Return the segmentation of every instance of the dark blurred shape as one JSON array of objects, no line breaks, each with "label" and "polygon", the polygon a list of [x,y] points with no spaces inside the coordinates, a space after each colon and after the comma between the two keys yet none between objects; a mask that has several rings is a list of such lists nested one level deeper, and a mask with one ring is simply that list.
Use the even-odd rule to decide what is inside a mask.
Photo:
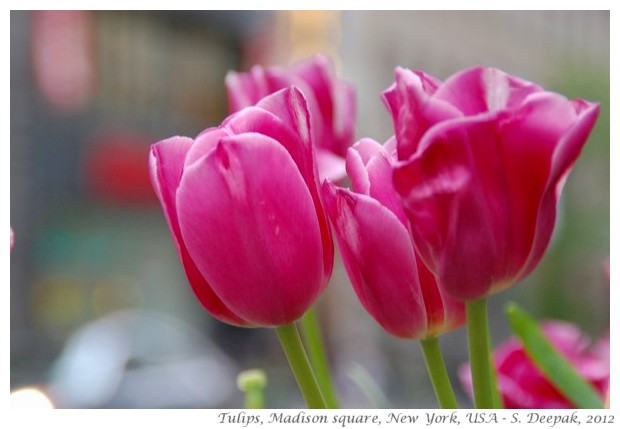
[{"label": "dark blurred shape", "polygon": [[74,111],[86,105],[93,96],[96,78],[94,59],[93,18],[93,11],[34,11],[32,16],[31,39],[31,50],[35,81],[42,94],[56,107],[61,110]]},{"label": "dark blurred shape", "polygon": [[153,141],[148,137],[132,132],[107,132],[95,138],[94,144],[87,150],[83,165],[83,169],[87,186],[90,193],[102,202],[132,205],[139,205],[155,203],[156,199],[150,181],[148,169],[148,158],[149,144]]},{"label": "dark blurred shape", "polygon": [[235,391],[234,386],[235,375],[238,371],[229,359],[199,331],[176,318],[156,312],[140,310],[129,310],[114,313],[85,325],[72,335],[52,370],[51,380],[48,390],[55,404],[61,408],[84,408],[88,407],[105,408],[193,408],[200,407],[215,408],[225,406]]}]

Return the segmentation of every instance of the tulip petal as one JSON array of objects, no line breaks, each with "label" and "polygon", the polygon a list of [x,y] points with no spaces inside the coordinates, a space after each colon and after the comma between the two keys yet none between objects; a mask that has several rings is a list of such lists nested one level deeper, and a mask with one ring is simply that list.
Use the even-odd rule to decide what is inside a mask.
[{"label": "tulip petal", "polygon": [[277,141],[257,133],[246,133],[221,140],[216,149],[185,171],[177,195],[177,204],[182,234],[199,270],[210,283],[217,294],[235,313],[258,325],[273,326],[291,323],[300,317],[314,301],[322,289],[322,259],[321,231],[316,217],[312,198],[304,181],[290,155]]},{"label": "tulip petal", "polygon": [[500,165],[497,161],[500,145],[494,116],[489,116],[450,121],[428,133],[421,145],[424,149],[420,154],[396,169],[394,177],[396,189],[402,196],[414,239],[421,257],[431,270],[439,276],[441,284],[450,295],[458,299],[474,299],[487,293],[493,285],[503,278],[498,278],[497,269],[506,258],[507,248],[504,239],[508,218]]},{"label": "tulip petal", "polygon": [[[541,93],[530,96],[512,119],[502,124],[501,132],[503,141],[504,155],[503,163],[512,220],[510,226],[513,257],[507,271],[512,272],[516,280],[523,278],[537,265],[550,240],[555,222],[556,208],[559,197],[557,186],[561,183],[579,154],[596,119],[595,109],[586,111],[583,115],[577,118],[573,103],[559,95],[551,93]],[[522,169],[523,165],[527,165],[527,170]]]},{"label": "tulip petal", "polygon": [[399,67],[396,71],[396,83],[383,93],[383,98],[391,113],[398,143],[398,159],[405,160],[417,151],[420,140],[426,131],[436,124],[463,115],[460,111],[449,103],[432,95],[427,91],[434,90],[434,85],[428,81],[427,77]]},{"label": "tulip petal", "polygon": [[395,158],[387,151],[392,149],[393,139],[391,139],[383,146],[369,138],[363,138],[350,148],[347,155],[347,171],[352,183],[352,188],[354,192],[372,197],[395,214],[403,225],[407,224],[406,217],[401,204],[401,197],[395,190],[392,181],[392,166],[390,159]]},{"label": "tulip petal", "polygon": [[247,322],[234,314],[226,307],[212,290],[210,286],[198,270],[187,249],[180,230],[176,207],[176,195],[183,170],[184,161],[192,143],[191,139],[177,136],[158,142],[152,146],[149,157],[151,179],[153,186],[162,206],[174,243],[191,286],[197,298],[209,313],[222,322],[240,326],[249,326]]},{"label": "tulip petal", "polygon": [[417,275],[415,256],[408,232],[391,212],[369,197],[335,187],[327,181],[322,188],[325,204],[333,224],[345,266],[358,297],[362,305],[382,327],[395,336],[406,338],[415,338],[426,333],[426,311]]},{"label": "tulip petal", "polygon": [[161,202],[166,217],[170,225],[171,229],[177,228],[176,214],[174,202],[175,193],[179,183],[183,169],[185,158],[192,144],[192,139],[186,137],[176,136],[161,141],[152,145],[149,157],[149,169],[151,177],[151,181],[157,196]]},{"label": "tulip petal", "polygon": [[332,152],[317,147],[315,150],[317,166],[319,173],[319,177],[321,181],[326,179],[332,181],[338,181],[343,179],[347,175],[346,171],[345,160],[339,156],[336,155]]},{"label": "tulip petal", "polygon": [[[407,162],[395,167],[393,173],[394,187],[403,199],[403,206],[410,223],[411,230],[418,253],[425,263],[436,274],[447,236],[450,232],[451,213],[453,213],[456,205],[456,195],[469,181],[470,172],[466,169],[461,167],[455,162],[443,162],[441,150],[431,149],[423,157],[414,156]],[[426,172],[425,164],[431,164],[434,168],[430,173]],[[445,167],[444,172],[439,169]]]},{"label": "tulip petal", "polygon": [[[327,284],[333,270],[333,244],[328,219],[321,202],[316,162],[310,129],[310,114],[303,94],[296,87],[290,87],[276,92],[264,98],[257,104],[257,108],[263,109],[277,117],[299,137],[293,140],[286,139],[278,140],[286,149],[292,157],[307,185],[313,200],[319,222],[324,252],[323,256],[324,266],[324,283]],[[264,132],[267,137],[271,135],[266,126],[258,132]]]},{"label": "tulip petal", "polygon": [[559,199],[562,187],[572,167],[580,153],[594,125],[599,113],[600,106],[590,102],[587,107],[576,110],[579,116],[572,126],[560,139],[552,156],[549,178],[538,210],[532,248],[525,264],[519,275],[521,279],[534,269],[542,257],[551,237],[555,220],[557,203]]},{"label": "tulip petal", "polygon": [[436,277],[426,266],[417,253],[416,260],[419,280],[424,299],[426,309],[427,325],[427,336],[438,336],[442,334],[453,330],[463,325],[466,319],[465,310],[465,304],[461,301],[455,300],[439,288]]},{"label": "tulip petal", "polygon": [[368,164],[373,157],[380,155],[387,155],[387,153],[383,146],[374,140],[369,138],[362,138],[352,146],[352,149],[359,154],[360,159],[364,166]]},{"label": "tulip petal", "polygon": [[307,101],[309,109],[316,117],[311,117],[313,132],[316,146],[330,150],[334,149],[329,145],[333,145],[334,137],[330,128],[334,117],[334,107],[332,89],[330,83],[331,81],[329,60],[324,56],[318,55],[313,58],[301,62],[297,64],[291,69],[291,73],[301,78],[294,83],[299,86]]},{"label": "tulip petal", "polygon": [[225,78],[225,84],[227,92],[230,113],[236,112],[246,107],[254,105],[261,98],[261,95],[267,92],[266,83],[264,77],[263,69],[259,67],[248,73],[238,72],[228,72]]},{"label": "tulip petal", "polygon": [[481,113],[498,111],[507,108],[513,108],[519,105],[525,97],[533,93],[543,91],[539,86],[507,74],[500,70],[494,68],[474,67],[455,74],[449,78],[438,88],[433,97],[449,103],[467,116],[477,115]]},{"label": "tulip petal", "polygon": [[[316,108],[311,110],[320,114],[321,118],[313,118],[314,136],[322,140],[316,143],[318,147],[322,147],[339,155],[344,156],[348,147],[353,140],[355,112],[355,93],[352,86],[344,82],[336,80],[333,75],[331,62],[327,56],[317,55],[310,59],[299,63],[291,69],[292,73],[300,78],[312,90],[303,92],[311,105],[316,103]],[[299,81],[295,83],[304,88]]]},{"label": "tulip petal", "polygon": [[232,135],[224,128],[215,128],[214,127],[202,131],[195,139],[189,150],[185,159],[185,168],[186,168],[214,149],[218,142],[223,138]]},{"label": "tulip petal", "polygon": [[[440,269],[437,261],[444,262],[447,271],[439,274],[443,284],[452,295],[464,299],[475,299],[473,288],[468,295],[455,295],[459,277],[462,291],[472,288],[475,277],[485,284],[483,276],[489,276],[484,287],[480,283],[478,291],[496,292],[515,283],[535,267],[548,243],[553,229],[557,199],[554,185],[549,185],[554,155],[562,137],[576,120],[574,106],[565,97],[550,93],[537,93],[529,96],[517,112],[505,111],[445,122],[429,131],[420,144],[420,156],[410,164],[420,164],[416,167],[403,167],[395,175],[396,185],[403,196],[415,239],[424,260],[435,273]],[[579,134],[578,142],[567,146],[570,162],[562,162],[564,171],[575,159],[578,153],[590,128],[586,127]],[[466,264],[481,258],[487,260],[485,267],[489,271],[468,269],[464,264],[459,275],[459,260]],[[457,183],[455,171],[468,175],[467,185],[450,194],[444,191]],[[468,285],[463,273],[477,271]],[[548,188],[550,195],[545,203],[544,194]],[[445,218],[452,212],[452,220]],[[439,186],[439,190],[428,189]],[[484,246],[482,240],[489,241]],[[583,121],[591,124],[593,120]]]},{"label": "tulip petal", "polygon": [[312,141],[310,121],[310,115],[305,97],[301,91],[295,87],[290,87],[276,92],[262,99],[256,106],[269,112],[281,119],[283,123],[289,125],[295,133],[299,135],[305,147],[312,148]]},{"label": "tulip petal", "polygon": [[[228,134],[257,133],[267,136],[279,142],[289,153],[298,167],[309,189],[317,186],[312,156],[312,150],[307,141],[303,140],[291,123],[285,121],[282,116],[278,116],[272,112],[257,106],[248,108],[229,117],[223,122],[222,127],[229,130]],[[269,101],[275,105],[279,104],[279,100],[286,97],[287,89],[266,97],[265,102]],[[287,119],[296,113],[288,113],[283,117]],[[308,128],[306,135],[310,132]]]},{"label": "tulip petal", "polygon": [[226,75],[225,82],[227,90],[230,114],[236,112],[246,107],[252,106],[259,102],[262,98],[276,91],[289,85],[290,83],[286,77],[286,73],[280,68],[275,67],[267,69],[257,65],[251,68],[250,72],[230,72]]},{"label": "tulip petal", "polygon": [[393,213],[407,229],[407,219],[402,206],[402,200],[400,196],[394,188],[392,179],[393,171],[393,167],[386,154],[381,154],[374,157],[368,162],[367,169],[368,178],[370,186],[369,191],[369,195]]},{"label": "tulip petal", "polygon": [[332,94],[330,82],[332,81],[331,72],[331,64],[329,58],[323,55],[317,55],[313,57],[295,64],[291,69],[292,73],[302,78],[313,90],[317,101],[322,108],[321,112],[330,123],[333,116]]},{"label": "tulip petal", "polygon": [[362,139],[350,148],[347,153],[346,164],[347,173],[351,181],[352,188],[354,192],[365,195],[370,195],[370,183],[366,166],[371,158],[380,152],[380,145],[371,139]]}]

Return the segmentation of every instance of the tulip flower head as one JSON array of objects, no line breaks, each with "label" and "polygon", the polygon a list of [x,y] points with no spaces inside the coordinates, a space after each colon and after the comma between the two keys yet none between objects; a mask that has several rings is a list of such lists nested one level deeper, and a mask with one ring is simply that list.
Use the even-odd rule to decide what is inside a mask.
[{"label": "tulip flower head", "polygon": [[545,91],[537,85],[492,68],[478,67],[459,72],[442,83],[428,74],[397,68],[395,82],[383,95],[392,116],[396,133],[398,157],[401,161],[393,175],[395,189],[401,195],[416,247],[421,259],[438,278],[442,288],[454,298],[462,300],[480,299],[510,286],[526,277],[539,263],[551,238],[556,218],[556,208],[563,185],[597,118],[599,105],[582,100],[569,100],[558,94]]},{"label": "tulip flower head", "polygon": [[[493,355],[496,368],[499,387],[506,408],[544,409],[553,408],[574,408],[574,405],[557,390],[536,367],[526,353],[521,343],[515,338],[510,338],[498,346]],[[541,326],[545,335],[556,348],[574,367],[579,374],[594,387],[603,400],[609,390],[610,371],[609,348],[609,337],[603,337],[590,348],[589,340],[576,326],[566,322],[552,321],[546,321]],[[463,365],[459,372],[459,377],[466,390],[471,393],[472,389],[469,365]]]},{"label": "tulip flower head", "polygon": [[244,109],[230,116],[219,127],[206,129],[195,138],[173,137],[153,144],[150,154],[150,169],[152,182],[161,204],[188,279],[198,299],[213,316],[224,322],[241,326],[277,326],[289,324],[300,318],[313,303],[326,285],[331,274],[333,261],[333,245],[327,219],[321,202],[313,152],[309,112],[303,95],[296,87],[281,90],[264,98],[255,106]]},{"label": "tulip flower head", "polygon": [[323,186],[323,196],[327,210],[333,225],[346,270],[360,302],[373,318],[388,332],[401,338],[421,338],[432,337],[453,329],[464,323],[464,306],[439,290],[435,278],[417,256],[408,229],[408,222],[392,182],[392,170],[395,160],[395,142],[393,138],[383,146],[370,139],[362,139],[349,150],[346,161],[347,170],[352,183],[352,190],[342,189],[326,181]]},{"label": "tulip flower head", "polygon": [[310,113],[318,166],[321,177],[336,180],[344,176],[344,157],[354,138],[356,114],[355,103],[355,92],[352,86],[336,77],[329,59],[321,54],[295,64],[289,68],[277,67],[264,68],[258,65],[252,67],[249,72],[229,72],[226,78],[226,85],[231,113],[256,104],[264,97],[280,89],[295,85],[302,91],[307,101]]}]

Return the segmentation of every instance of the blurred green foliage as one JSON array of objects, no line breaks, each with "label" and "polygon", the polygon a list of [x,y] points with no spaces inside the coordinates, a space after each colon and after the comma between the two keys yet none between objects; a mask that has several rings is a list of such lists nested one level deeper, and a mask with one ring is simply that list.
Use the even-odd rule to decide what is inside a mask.
[{"label": "blurred green foliage", "polygon": [[591,64],[572,64],[565,67],[559,66],[560,71],[548,89],[565,95],[571,99],[580,98],[600,103],[600,115],[592,132],[564,187],[558,211],[558,218],[554,238],[541,264],[532,276],[524,282],[525,293],[529,295],[528,308],[542,317],[567,320],[578,324],[587,332],[597,335],[609,327],[609,280],[605,271],[609,261],[610,231],[610,69],[593,69]]}]

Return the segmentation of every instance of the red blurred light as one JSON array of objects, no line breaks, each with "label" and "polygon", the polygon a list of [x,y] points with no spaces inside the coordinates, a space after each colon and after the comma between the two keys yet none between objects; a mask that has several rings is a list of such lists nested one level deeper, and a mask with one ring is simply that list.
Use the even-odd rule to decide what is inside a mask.
[{"label": "red blurred light", "polygon": [[147,137],[126,133],[108,133],[97,138],[85,157],[84,166],[85,177],[88,188],[96,198],[112,203],[136,205],[156,203],[157,199],[150,182],[148,163],[149,146],[151,142]]}]

